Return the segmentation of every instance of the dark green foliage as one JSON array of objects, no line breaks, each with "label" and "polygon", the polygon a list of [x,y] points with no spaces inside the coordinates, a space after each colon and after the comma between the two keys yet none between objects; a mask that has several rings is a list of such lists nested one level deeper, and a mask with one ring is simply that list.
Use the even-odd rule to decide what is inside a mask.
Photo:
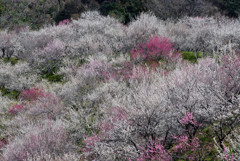
[{"label": "dark green foliage", "polygon": [[203,57],[203,53],[201,52],[196,53],[196,52],[187,51],[184,51],[180,52],[182,55],[183,59],[187,60],[193,63],[195,63],[196,62],[198,58],[202,58]]},{"label": "dark green foliage", "polygon": [[[18,1],[4,0],[0,0],[0,28],[7,28],[13,29],[17,27],[22,27],[29,26],[33,29],[38,29],[45,24],[50,24],[57,23],[65,19],[75,18],[79,18],[82,12],[89,10],[98,10],[104,15],[109,15],[119,19],[122,23],[126,24],[137,17],[141,12],[150,11],[154,13],[158,17],[164,19],[173,18],[177,18],[188,15],[189,16],[210,16],[220,12],[232,17],[237,17],[240,13],[240,0],[176,0],[129,0],[42,0],[36,1],[24,0]],[[213,6],[217,6],[218,10],[217,8]]]},{"label": "dark green foliage", "polygon": [[48,81],[53,82],[61,82],[64,76],[63,75],[59,75],[52,73],[46,73],[48,74],[44,75],[44,79],[45,77]]},{"label": "dark green foliage", "polygon": [[4,5],[1,0],[0,1],[0,17],[3,13],[4,15],[4,13],[6,9]]},{"label": "dark green foliage", "polygon": [[125,18],[125,13],[126,15],[124,7],[117,3],[118,2],[113,2],[111,3],[107,3],[102,6],[101,6],[100,10],[101,14],[106,16],[109,15],[118,19],[122,22],[124,22]]},{"label": "dark green foliage", "polygon": [[[46,79],[51,82],[62,82],[64,77],[64,75],[55,74],[59,71],[59,68],[63,65],[59,65],[59,63],[53,62],[50,61],[49,64],[52,64],[47,68],[43,68],[45,67],[40,68],[43,70],[41,72],[42,78]],[[88,62],[86,59],[80,59],[78,63],[80,64],[78,65],[80,65],[84,64]]]},{"label": "dark green foliage", "polygon": [[46,79],[51,82],[62,82],[62,80],[64,76],[63,75],[59,75],[55,73],[59,70],[56,68],[54,68],[50,71],[42,71],[42,74],[41,74],[44,79]]},{"label": "dark green foliage", "polygon": [[238,17],[240,14],[240,1],[238,0],[214,0],[214,4],[220,7],[222,10],[226,10],[227,11],[227,15],[231,17]]},{"label": "dark green foliage", "polygon": [[2,96],[7,96],[11,98],[16,99],[18,98],[21,92],[15,90],[11,91],[7,90],[7,89],[3,87],[1,88],[0,89],[0,90],[2,94]]},{"label": "dark green foliage", "polygon": [[198,136],[201,141],[203,144],[204,145],[209,146],[204,149],[208,149],[207,155],[205,159],[206,161],[210,161],[215,159],[217,154],[217,152],[214,146],[214,139],[213,141],[214,135],[214,131],[211,126],[208,126],[204,128],[202,132],[203,134],[199,136]]},{"label": "dark green foliage", "polygon": [[147,11],[146,7],[144,7],[144,5],[143,1],[139,0],[120,0],[118,1],[114,1],[106,2],[101,5],[100,10],[101,14],[106,15],[104,16],[109,15],[119,19],[122,23],[126,24],[137,17],[141,12],[143,12]]},{"label": "dark green foliage", "polygon": [[59,12],[54,19],[54,20],[57,24],[61,21],[66,19],[70,19],[71,17],[71,15],[64,10],[60,12]]},{"label": "dark green foliage", "polygon": [[53,20],[53,19],[56,15],[59,10],[59,6],[57,5],[57,1],[53,0],[47,0],[33,1],[25,0],[17,1],[1,0],[0,3],[0,12],[2,12],[1,6],[4,5],[5,9],[4,8],[5,12],[1,14],[0,24],[0,28],[10,27],[12,29],[19,27],[22,27],[29,26],[33,29],[37,29],[43,25],[46,24],[55,22]]},{"label": "dark green foliage", "polygon": [[228,12],[229,16],[235,17],[238,17],[240,13],[240,1],[238,0],[221,0],[223,1],[222,4],[224,4],[226,7],[229,13]]}]

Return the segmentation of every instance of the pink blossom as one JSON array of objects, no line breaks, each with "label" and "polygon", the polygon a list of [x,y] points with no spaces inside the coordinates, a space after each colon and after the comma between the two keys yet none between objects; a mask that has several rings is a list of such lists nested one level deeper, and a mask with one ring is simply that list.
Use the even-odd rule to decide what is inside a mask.
[{"label": "pink blossom", "polygon": [[150,142],[146,144],[148,145],[145,148],[145,146],[141,148],[142,150],[141,156],[138,159],[137,157],[137,161],[156,160],[154,161],[171,161],[173,160],[170,154],[170,153],[167,152],[162,144],[160,140],[156,140],[150,139]]},{"label": "pink blossom", "polygon": [[50,95],[50,93],[44,91],[42,88],[38,87],[36,87],[26,90],[22,91],[20,98],[23,100],[28,101],[34,101],[41,97],[49,97]]},{"label": "pink blossom", "polygon": [[190,123],[191,124],[197,126],[201,126],[201,124],[197,123],[197,122],[194,118],[192,113],[186,113],[184,117],[179,121],[180,123],[185,125]]},{"label": "pink blossom", "polygon": [[154,60],[160,61],[158,60],[163,60],[167,62],[171,62],[171,61],[175,62],[182,56],[173,48],[173,44],[172,44],[169,39],[156,36],[154,36],[150,38],[149,41],[144,44],[139,44],[136,49],[132,49],[130,53],[131,53],[131,56],[132,60],[155,61]]},{"label": "pink blossom", "polygon": [[23,104],[19,104],[21,105],[16,105],[12,106],[9,110],[9,113],[13,115],[23,110],[24,110],[24,108]]},{"label": "pink blossom", "polygon": [[66,25],[71,23],[72,22],[68,19],[65,19],[61,21],[58,23],[58,26],[61,26]]},{"label": "pink blossom", "polygon": [[[229,161],[226,150],[225,146],[223,145],[225,155],[226,159],[226,161]],[[234,158],[232,153],[232,161],[234,161]]]}]

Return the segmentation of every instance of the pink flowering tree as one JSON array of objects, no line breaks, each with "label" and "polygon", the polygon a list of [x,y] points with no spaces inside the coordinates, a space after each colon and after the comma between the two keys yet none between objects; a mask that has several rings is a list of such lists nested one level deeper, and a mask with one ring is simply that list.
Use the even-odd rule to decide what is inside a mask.
[{"label": "pink flowering tree", "polygon": [[141,154],[139,158],[137,158],[137,161],[145,161],[149,160],[160,161],[172,161],[173,159],[170,152],[167,151],[160,140],[156,140],[150,139],[149,143],[147,143],[145,147],[141,148],[142,150]]},{"label": "pink flowering tree", "polygon": [[150,65],[153,64],[154,66],[158,65],[159,62],[168,64],[169,63],[177,62],[181,57],[180,53],[177,52],[175,48],[174,50],[173,43],[171,43],[169,39],[157,36],[153,36],[145,43],[139,44],[136,48],[131,50],[131,58],[133,61],[140,62],[149,63]]},{"label": "pink flowering tree", "polygon": [[49,97],[50,95],[50,93],[44,91],[43,88],[39,87],[33,87],[33,88],[22,91],[20,95],[20,99],[24,101],[36,101],[38,98],[43,97]]},{"label": "pink flowering tree", "polygon": [[12,106],[9,110],[10,115],[16,115],[20,112],[22,114],[18,116],[21,121],[17,122],[20,124],[23,123],[23,125],[26,119],[27,121],[27,116],[32,116],[33,120],[37,116],[42,119],[55,119],[62,113],[63,107],[59,98],[43,90],[43,88],[39,87],[35,87],[30,89],[22,91],[21,95],[20,93],[20,98],[21,104]]},{"label": "pink flowering tree", "polygon": [[193,115],[193,113],[186,113],[184,117],[178,121],[181,125],[183,129],[184,129],[186,134],[187,134],[190,139],[194,138],[196,135],[196,134],[201,126],[202,124],[197,122]]},{"label": "pink flowering tree", "polygon": [[9,111],[10,114],[14,115],[22,111],[26,110],[26,106],[29,104],[26,102],[31,101],[36,101],[40,98],[46,97],[50,97],[51,96],[50,93],[46,92],[40,87],[33,87],[33,88],[25,90],[22,91],[20,95],[20,99],[22,102],[21,104],[15,105],[10,108]]},{"label": "pink flowering tree", "polygon": [[13,115],[18,113],[19,112],[23,111],[24,109],[24,105],[22,104],[18,104],[20,105],[16,105],[12,106],[9,110],[9,113]]},{"label": "pink flowering tree", "polygon": [[202,124],[197,122],[193,115],[193,113],[186,113],[184,117],[179,120],[178,121],[181,126],[183,130],[183,134],[179,136],[173,136],[175,146],[173,148],[174,155],[179,155],[179,153],[181,157],[185,156],[188,160],[196,160],[201,149],[200,140],[198,136],[197,135],[199,131],[199,129],[202,125]]}]

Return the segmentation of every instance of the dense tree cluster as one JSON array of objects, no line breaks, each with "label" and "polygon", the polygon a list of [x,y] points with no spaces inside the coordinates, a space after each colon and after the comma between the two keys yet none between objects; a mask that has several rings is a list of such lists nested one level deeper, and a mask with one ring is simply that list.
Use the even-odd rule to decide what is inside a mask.
[{"label": "dense tree cluster", "polygon": [[20,27],[29,26],[33,29],[38,29],[46,24],[57,24],[61,21],[67,19],[78,19],[84,11],[94,10],[98,10],[102,15],[109,15],[117,19],[124,24],[127,24],[131,21],[135,19],[139,16],[141,12],[151,12],[155,14],[158,18],[166,20],[167,19],[174,19],[181,18],[185,16],[213,16],[226,15],[232,17],[238,17],[240,10],[240,5],[238,0],[176,0],[104,0],[0,0],[0,28],[6,28],[4,27],[15,28]]},{"label": "dense tree cluster", "polygon": [[[0,160],[9,161],[35,160],[68,161],[91,160],[135,160],[139,161],[156,160],[162,161],[181,160],[222,160],[226,159],[239,160],[240,134],[240,36],[239,19],[204,17],[185,17],[177,21],[161,20],[151,14],[142,14],[125,26],[112,16],[104,17],[95,11],[82,13],[80,20],[66,20],[56,25],[49,25],[37,31],[31,31],[28,27],[15,30],[6,30],[0,31],[0,153]],[[189,57],[194,57],[194,61],[188,61]]]},{"label": "dense tree cluster", "polygon": [[230,16],[231,17],[238,17],[240,13],[240,1],[236,0],[213,0],[213,3],[217,6],[219,7],[226,12],[226,14]]}]

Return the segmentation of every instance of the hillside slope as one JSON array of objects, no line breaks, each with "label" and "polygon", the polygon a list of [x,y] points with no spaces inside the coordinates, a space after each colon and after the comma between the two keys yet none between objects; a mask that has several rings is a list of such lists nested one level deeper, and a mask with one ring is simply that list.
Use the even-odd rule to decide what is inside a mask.
[{"label": "hillside slope", "polygon": [[33,29],[37,29],[41,27],[46,24],[50,24],[57,23],[62,20],[71,18],[78,19],[83,12],[89,10],[98,10],[104,15],[109,15],[118,19],[123,23],[126,24],[137,17],[141,12],[149,11],[155,14],[158,18],[162,19],[166,19],[170,18],[173,19],[180,18],[184,16],[211,16],[226,15],[232,17],[238,17],[240,10],[240,1],[236,0],[227,1],[227,0],[165,0],[10,0],[0,0],[0,28],[15,28],[20,27],[29,26]]}]

